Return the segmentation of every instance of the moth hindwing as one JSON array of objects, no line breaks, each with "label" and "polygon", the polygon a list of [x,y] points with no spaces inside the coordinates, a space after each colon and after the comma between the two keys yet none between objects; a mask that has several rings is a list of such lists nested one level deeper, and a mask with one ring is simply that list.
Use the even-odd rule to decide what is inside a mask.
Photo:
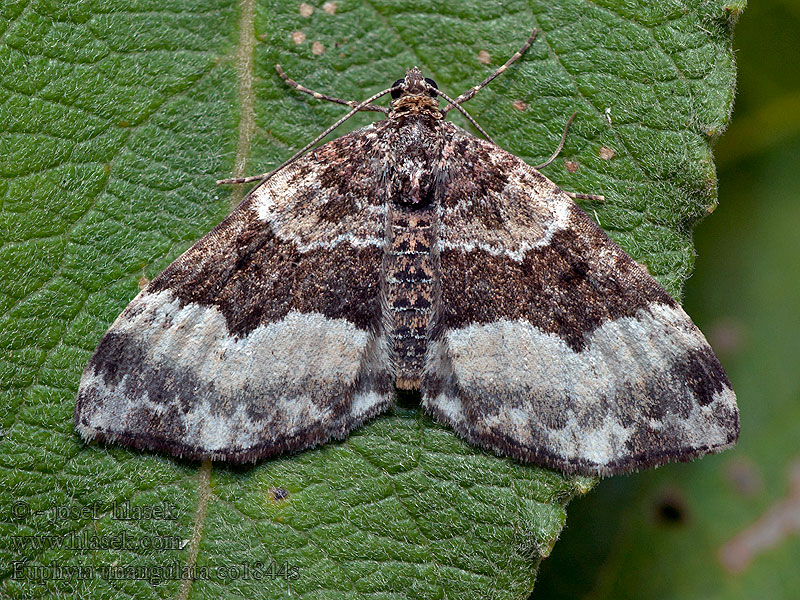
[{"label": "moth hindwing", "polygon": [[[183,457],[248,462],[340,439],[367,420],[391,408],[396,388],[420,390],[422,406],[468,441],[502,455],[572,473],[608,475],[718,451],[736,442],[739,415],[731,385],[708,343],[680,306],[555,184],[520,159],[444,120],[446,110],[471,98],[476,88],[456,99],[448,98],[415,68],[385,92],[393,95],[387,118],[296,157],[261,182],[229,216],[146,286],[110,327],[83,373],[75,413],[76,428],[86,440],[108,441]],[[368,109],[377,95],[352,109]]]}]

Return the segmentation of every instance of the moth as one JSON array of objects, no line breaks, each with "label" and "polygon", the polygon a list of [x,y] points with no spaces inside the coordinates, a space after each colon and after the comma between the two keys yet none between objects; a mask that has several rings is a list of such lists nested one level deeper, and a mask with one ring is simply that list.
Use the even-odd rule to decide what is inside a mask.
[{"label": "moth", "polygon": [[[179,457],[245,463],[345,438],[352,430],[391,408],[397,390],[419,390],[423,408],[470,443],[504,456],[574,474],[609,475],[718,452],[736,443],[739,427],[736,399],[727,376],[703,335],[673,298],[586,215],[566,192],[521,159],[445,120],[448,111],[460,106],[522,55],[536,36],[535,30],[520,51],[480,84],[453,100],[414,67],[387,89],[358,104],[314,92],[279,74],[297,90],[352,107],[350,113],[273,173],[235,181],[260,181],[241,204],[223,221],[148,284],[112,324],[83,373],[74,414],[76,429],[86,441],[111,442]],[[358,110],[382,111],[385,119],[312,149],[325,134]],[[371,103],[387,93],[392,97],[390,108]]]}]

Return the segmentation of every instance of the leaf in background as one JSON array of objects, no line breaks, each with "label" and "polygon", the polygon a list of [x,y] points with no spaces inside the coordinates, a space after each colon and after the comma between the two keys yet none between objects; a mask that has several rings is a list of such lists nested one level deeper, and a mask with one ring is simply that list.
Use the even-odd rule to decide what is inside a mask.
[{"label": "leaf in background", "polygon": [[[548,554],[565,520],[565,503],[594,483],[503,460],[470,447],[413,409],[403,408],[366,426],[342,443],[241,469],[187,463],[112,447],[85,447],[72,430],[72,409],[81,371],[106,328],[135,294],[140,277],[152,277],[222,218],[243,192],[216,188],[213,180],[226,174],[269,170],[345,112],[341,107],[320,103],[282,85],[271,67],[276,62],[303,85],[342,97],[360,99],[388,85],[416,64],[444,90],[457,95],[505,61],[537,26],[543,33],[523,59],[466,106],[503,147],[537,165],[554,149],[569,114],[579,111],[563,153],[544,173],[569,190],[605,194],[608,201],[586,209],[675,295],[692,266],[690,226],[715,205],[715,176],[708,143],[725,127],[732,102],[734,74],[730,48],[730,23],[724,2],[670,3],[635,7],[623,2],[328,2],[310,12],[298,3],[210,2],[158,3],[3,4],[0,55],[3,199],[0,275],[0,385],[3,391],[0,514],[2,595],[11,599],[72,594],[82,597],[403,598],[523,598],[530,592],[540,557]],[[335,134],[366,124],[371,116],[361,114]],[[147,512],[126,521],[114,506]],[[194,566],[195,582],[185,579],[185,568]],[[71,567],[81,576],[54,577]]]},{"label": "leaf in background", "polygon": [[741,439],[735,450],[688,465],[674,465],[629,478],[616,478],[599,486],[596,492],[570,505],[569,524],[551,557],[543,563],[534,595],[554,600],[644,598],[648,600],[736,600],[754,598],[796,600],[800,586],[800,538],[797,527],[800,504],[798,426],[800,419],[800,373],[797,360],[800,331],[800,272],[798,268],[800,208],[800,72],[786,69],[784,57],[796,56],[800,21],[800,5],[773,0],[752,3],[735,31],[739,77],[737,107],[730,129],[715,150],[720,174],[720,209],[697,229],[698,270],[687,286],[686,306],[716,349],[738,393],[742,427]]}]

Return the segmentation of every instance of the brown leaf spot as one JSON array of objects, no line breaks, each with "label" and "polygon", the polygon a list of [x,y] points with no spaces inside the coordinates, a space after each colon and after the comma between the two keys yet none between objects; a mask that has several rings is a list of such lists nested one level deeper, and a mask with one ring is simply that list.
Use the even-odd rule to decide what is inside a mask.
[{"label": "brown leaf spot", "polygon": [[574,161],[565,161],[564,164],[569,173],[573,173],[577,172],[579,169],[579,163],[578,163]]},{"label": "brown leaf spot", "polygon": [[514,109],[515,109],[522,112],[526,110],[527,109],[527,105],[524,101],[520,100],[515,100],[512,105]]},{"label": "brown leaf spot", "polygon": [[314,7],[304,2],[299,5],[299,12],[301,16],[306,17],[310,17],[314,11]]},{"label": "brown leaf spot", "polygon": [[645,269],[651,276],[654,276],[654,273],[651,268],[650,268],[648,263],[643,260],[638,260],[640,261],[636,261],[638,265]]},{"label": "brown leaf spot", "polygon": [[599,149],[599,156],[604,160],[608,160],[612,159],[615,155],[616,151],[610,148],[604,146]]},{"label": "brown leaf spot", "polygon": [[317,56],[318,56],[322,55],[325,51],[325,47],[322,43],[318,41],[314,41],[312,45],[312,53]]},{"label": "brown leaf spot", "polygon": [[338,8],[338,6],[336,2],[325,2],[322,7],[323,11],[331,15],[335,14]]},{"label": "brown leaf spot", "polygon": [[305,34],[301,31],[296,31],[291,34],[291,38],[294,43],[299,45],[303,43],[306,39],[306,38]]},{"label": "brown leaf spot", "polygon": [[490,54],[486,51],[485,50],[481,50],[478,54],[478,61],[483,64],[487,65],[489,64],[491,59]]}]

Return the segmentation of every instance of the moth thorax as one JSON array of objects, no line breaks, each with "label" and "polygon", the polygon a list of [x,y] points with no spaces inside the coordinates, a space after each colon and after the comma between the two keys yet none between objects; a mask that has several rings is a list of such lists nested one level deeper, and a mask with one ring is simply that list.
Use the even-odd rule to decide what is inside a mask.
[{"label": "moth thorax", "polygon": [[397,117],[402,115],[425,114],[429,115],[437,119],[442,119],[443,116],[440,110],[438,100],[427,95],[406,95],[395,100],[391,103],[392,113],[391,117]]},{"label": "moth thorax", "polygon": [[410,210],[420,210],[425,209],[434,203],[436,195],[436,183],[430,169],[420,165],[416,165],[406,170],[398,170],[389,186],[388,193],[388,199],[390,203],[399,209]]},{"label": "moth thorax", "polygon": [[436,231],[436,212],[431,207],[415,210],[391,205],[388,212],[387,228],[388,242],[384,256],[384,266],[385,321],[388,326],[394,370],[395,384],[399,389],[419,389],[422,378],[429,331],[434,312],[438,273],[438,253],[434,252]]}]

